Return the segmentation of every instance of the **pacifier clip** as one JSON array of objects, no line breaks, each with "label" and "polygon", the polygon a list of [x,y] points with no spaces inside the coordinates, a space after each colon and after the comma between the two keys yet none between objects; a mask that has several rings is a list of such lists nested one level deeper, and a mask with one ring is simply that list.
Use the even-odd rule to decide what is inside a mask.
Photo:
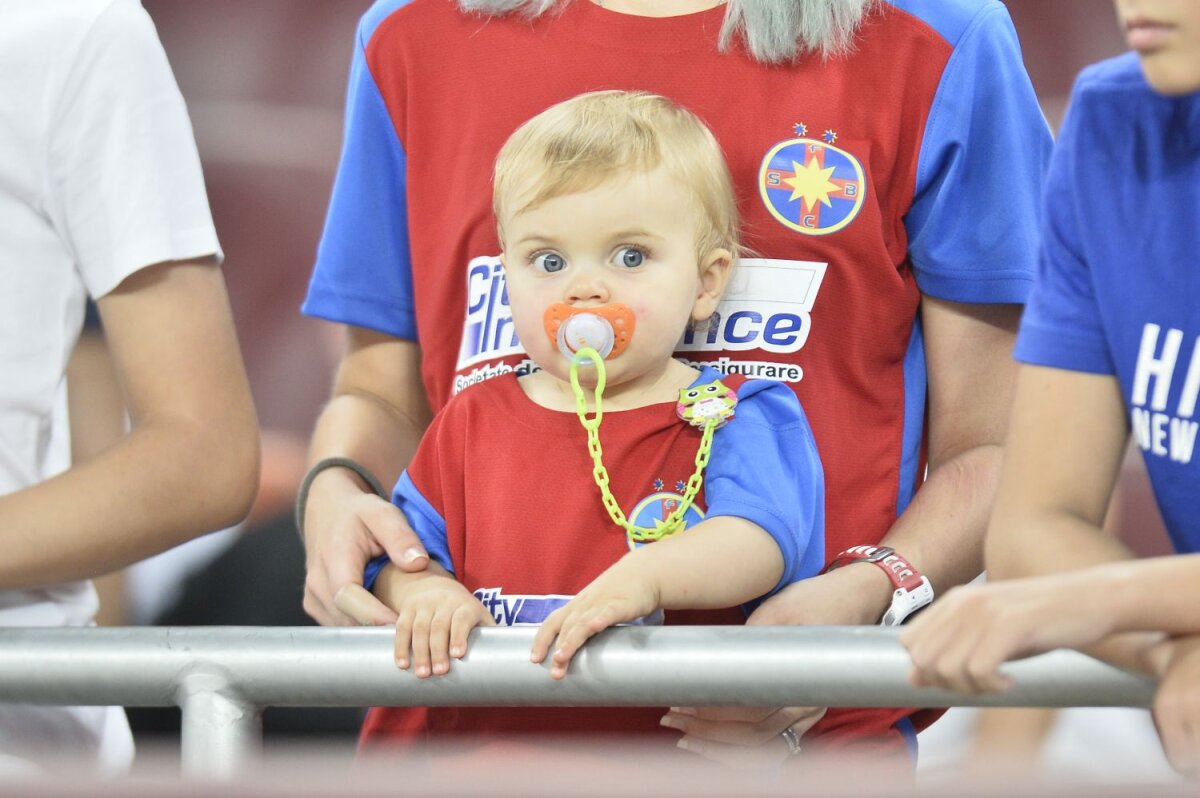
[{"label": "pacifier clip", "polygon": [[[683,421],[702,430],[701,440],[695,459],[695,471],[689,478],[681,501],[665,520],[652,528],[637,526],[628,520],[609,488],[609,476],[603,461],[599,430],[603,418],[602,397],[606,382],[606,373],[602,355],[593,347],[585,346],[570,354],[570,383],[575,397],[578,417],[587,434],[589,454],[593,463],[593,477],[600,491],[603,504],[613,522],[625,531],[630,543],[645,543],[675,534],[683,528],[683,518],[702,486],[704,470],[710,460],[712,438],[715,430],[733,418],[737,396],[718,380],[699,386],[682,389],[676,412]],[[579,381],[579,368],[586,363],[595,369],[596,382],[593,391],[595,415],[589,418],[585,393]]]}]

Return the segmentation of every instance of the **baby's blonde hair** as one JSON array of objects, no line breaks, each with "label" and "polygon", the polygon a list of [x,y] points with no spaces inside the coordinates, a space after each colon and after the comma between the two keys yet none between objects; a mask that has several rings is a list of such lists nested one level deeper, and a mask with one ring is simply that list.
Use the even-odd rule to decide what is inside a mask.
[{"label": "baby's blonde hair", "polygon": [[[493,207],[499,225],[506,212],[519,213],[554,198],[591,189],[616,176],[632,172],[650,172],[662,166],[692,196],[696,210],[702,214],[697,243],[697,259],[717,248],[726,248],[736,259],[740,250],[738,215],[731,177],[721,149],[712,133],[697,116],[657,94],[611,90],[582,94],[548,108],[519,127],[501,149],[495,165]],[[521,207],[509,207],[519,193],[523,195]]]}]

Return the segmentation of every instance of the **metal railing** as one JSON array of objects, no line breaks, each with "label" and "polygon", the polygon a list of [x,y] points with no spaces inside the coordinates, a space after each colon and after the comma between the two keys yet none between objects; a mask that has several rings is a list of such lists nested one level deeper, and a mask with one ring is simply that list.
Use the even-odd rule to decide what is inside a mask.
[{"label": "metal railing", "polygon": [[473,633],[468,655],[445,676],[422,680],[394,667],[391,628],[342,629],[233,627],[49,629],[5,629],[0,635],[0,701],[52,705],[180,706],[182,712],[182,758],[185,776],[229,777],[255,762],[261,747],[261,709],[270,706],[621,706],[1027,706],[1150,706],[1154,683],[1074,652],[1058,651],[1006,665],[1016,684],[1004,693],[973,697],[909,685],[909,657],[897,640],[898,630],[873,627],[680,627],[624,627],[606,631],[577,654],[567,678],[554,682],[546,669],[528,661],[535,628],[479,629]]}]

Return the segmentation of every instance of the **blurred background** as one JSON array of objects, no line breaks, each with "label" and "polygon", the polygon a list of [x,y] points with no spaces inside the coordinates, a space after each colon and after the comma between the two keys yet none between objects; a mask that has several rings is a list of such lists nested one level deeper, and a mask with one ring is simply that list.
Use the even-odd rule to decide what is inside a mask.
[{"label": "blurred background", "polygon": [[[226,256],[225,272],[243,351],[264,434],[264,480],[252,516],[243,527],[213,535],[102,581],[104,623],[233,624],[295,625],[307,622],[300,609],[304,559],[290,514],[295,488],[303,475],[306,437],[328,392],[340,342],[330,325],[302,317],[297,311],[306,289],[340,149],[342,104],[357,18],[371,5],[365,0],[142,0],[155,23],[189,108],[203,164],[214,218]],[[983,714],[957,710],[923,736],[923,769],[931,778],[993,763],[1018,764],[1042,773],[1105,782],[1168,779],[1147,714],[1124,710],[1012,711]],[[1008,0],[1007,4],[1022,41],[1026,63],[1048,120],[1057,128],[1074,76],[1083,65],[1124,51],[1110,0]],[[72,406],[78,459],[85,459],[121,430],[120,398],[104,362],[99,334],[82,341],[72,371]],[[1109,524],[1143,554],[1168,552],[1138,457],[1131,457]],[[268,710],[266,740],[304,736],[335,739],[349,754],[359,714],[341,710]],[[177,739],[178,712],[138,710],[132,717],[141,742]]]}]

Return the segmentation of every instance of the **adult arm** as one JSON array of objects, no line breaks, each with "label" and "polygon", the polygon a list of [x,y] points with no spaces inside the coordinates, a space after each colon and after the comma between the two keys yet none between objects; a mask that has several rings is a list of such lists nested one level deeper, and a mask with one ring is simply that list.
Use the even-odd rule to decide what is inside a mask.
[{"label": "adult arm", "polygon": [[[1020,306],[962,304],[926,297],[921,309],[925,337],[929,397],[928,478],[880,544],[893,547],[926,575],[939,593],[973,578],[982,568],[984,534],[999,475],[1007,412],[1016,368],[1010,357]],[[882,570],[868,564],[854,564],[793,584],[766,601],[747,621],[754,625],[877,624],[889,605],[893,587]],[[776,739],[786,727],[803,732],[824,714],[810,708],[731,709],[670,712],[665,722],[685,732],[684,746],[701,754],[730,763],[760,762],[763,756],[779,759],[787,754],[786,746],[772,745],[758,752],[744,750]]]},{"label": "adult arm", "polygon": [[[1020,580],[969,588],[950,594],[905,632],[903,639],[913,657],[916,681],[971,692],[1002,689],[1008,682],[997,670],[1002,661],[1062,646],[1088,647],[1089,652],[1128,667],[1153,670],[1157,667],[1148,657],[1162,653],[1154,647],[1160,635],[1109,636],[1123,631],[1154,629],[1175,633],[1200,630],[1200,615],[1190,620],[1186,598],[1194,589],[1168,594],[1163,586],[1184,583],[1197,566],[1191,559],[1145,563],[1125,562],[1133,555],[1118,541],[1103,532],[1103,520],[1119,469],[1127,434],[1119,385],[1113,376],[1026,365],[1021,366],[1003,477],[987,538],[988,573],[995,580]],[[1082,573],[1057,574],[1100,565]],[[1164,608],[1158,597],[1170,595]]]},{"label": "adult arm", "polygon": [[[1002,443],[1015,370],[1010,353],[1020,310],[1016,305],[963,305],[926,297],[922,303],[922,320],[925,332],[929,398],[928,478],[880,544],[895,549],[926,575],[939,593],[973,578],[982,570],[983,538],[999,475]],[[877,568],[857,563],[793,585],[766,602],[748,621],[757,624],[877,624],[889,605],[893,587],[884,573]]]},{"label": "adult arm", "polygon": [[[385,498],[377,497],[366,483],[351,470],[332,467],[321,472],[310,484],[302,522],[307,559],[304,609],[321,624],[392,623],[397,615],[361,587],[366,562],[385,553],[404,570],[421,570],[429,562],[424,549],[399,510]],[[328,457],[346,457],[360,463],[385,486],[393,486],[414,453],[431,417],[420,376],[420,350],[416,342],[348,325],[346,350],[339,367],[331,399],[320,415],[312,439],[310,459],[313,464]],[[345,591],[339,609],[334,600],[340,589]]]},{"label": "adult arm", "polygon": [[130,415],[131,431],[103,453],[51,479],[0,498],[0,535],[6,552],[0,567],[0,585],[7,589],[62,582],[107,573],[209,531],[234,524],[246,515],[256,490],[259,454],[257,424],[220,270],[209,262],[163,263],[135,272],[97,302]]},{"label": "adult arm", "polygon": [[1174,641],[1153,707],[1154,718],[1166,756],[1174,768],[1194,777],[1200,770],[1200,728],[1195,721],[1200,715],[1200,636],[1192,636]]}]

